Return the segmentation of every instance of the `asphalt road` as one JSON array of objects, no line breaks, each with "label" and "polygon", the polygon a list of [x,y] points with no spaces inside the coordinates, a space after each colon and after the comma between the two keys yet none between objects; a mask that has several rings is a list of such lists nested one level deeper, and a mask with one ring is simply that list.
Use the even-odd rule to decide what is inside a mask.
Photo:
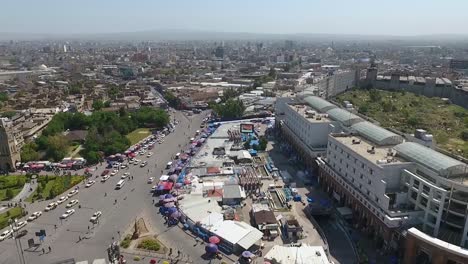
[{"label": "asphalt road", "polygon": [[[149,164],[144,168],[132,164],[128,170],[121,170],[117,175],[112,177],[106,183],[101,183],[99,178],[91,177],[97,181],[94,185],[88,188],[80,184],[79,193],[68,200],[75,199],[80,200],[81,210],[77,204],[74,208],[77,212],[62,222],[58,217],[66,211],[65,202],[52,211],[46,213],[43,208],[52,201],[37,202],[28,206],[27,210],[31,213],[38,210],[43,211],[43,215],[27,225],[28,234],[21,239],[24,250],[24,256],[26,263],[45,264],[73,257],[77,261],[87,260],[90,264],[94,259],[107,258],[106,249],[113,239],[119,239],[119,233],[129,228],[136,216],[144,212],[151,217],[150,224],[154,230],[160,234],[159,238],[176,252],[178,249],[194,263],[200,263],[207,262],[201,259],[203,252],[203,246],[194,246],[194,240],[177,227],[168,229],[164,224],[161,216],[157,214],[157,208],[152,205],[151,184],[147,184],[148,177],[153,175],[157,179],[161,174],[161,170],[176,152],[180,152],[179,144],[184,145],[188,144],[190,137],[199,129],[206,112],[188,117],[176,112],[174,117],[180,121],[174,132],[164,138],[164,144],[156,144],[152,151],[154,155],[148,159],[144,156],[138,156],[142,160],[148,160]],[[20,263],[13,239],[8,239],[0,243],[0,263],[11,264]],[[33,234],[41,229],[45,229],[47,234],[45,241],[39,247],[27,249],[27,240],[34,237],[36,243],[40,241]],[[129,172],[135,179],[127,180],[123,188],[115,191],[115,186],[124,172]],[[93,213],[98,210],[103,213],[99,224],[94,226],[88,221]],[[48,251],[48,245],[53,249],[51,253],[42,254],[43,247]],[[94,174],[100,174],[105,167],[101,166]],[[53,226],[57,224],[57,229]]]}]

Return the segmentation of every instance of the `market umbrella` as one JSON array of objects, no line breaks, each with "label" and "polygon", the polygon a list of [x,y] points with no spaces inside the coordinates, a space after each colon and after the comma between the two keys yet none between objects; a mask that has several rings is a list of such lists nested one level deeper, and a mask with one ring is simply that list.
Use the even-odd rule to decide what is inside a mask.
[{"label": "market umbrella", "polygon": [[209,237],[209,242],[213,244],[217,244],[220,243],[220,238],[216,236],[213,236]]},{"label": "market umbrella", "polygon": [[174,202],[170,202],[165,204],[164,203],[164,207],[169,208],[175,207],[175,203]]},{"label": "market umbrella", "polygon": [[167,194],[163,197],[167,199],[170,198],[171,198],[175,197],[171,194]]},{"label": "market umbrella", "polygon": [[167,213],[170,215],[178,211],[176,207],[171,207],[167,209]]},{"label": "market umbrella", "polygon": [[251,252],[249,251],[244,251],[242,254],[243,257],[248,258],[250,258],[255,255]]},{"label": "market umbrella", "polygon": [[205,248],[205,251],[208,253],[215,253],[219,250],[218,249],[217,245],[216,245],[212,243],[208,244]]},{"label": "market umbrella", "polygon": [[178,180],[178,175],[176,174],[172,174],[169,178],[170,181],[175,182]]},{"label": "market umbrella", "polygon": [[178,211],[173,212],[170,216],[172,218],[176,219],[180,217],[181,215],[182,214]]},{"label": "market umbrella", "polygon": [[161,201],[164,203],[169,203],[174,202],[178,199],[172,198],[166,198]]},{"label": "market umbrella", "polygon": [[180,189],[183,185],[183,184],[178,182],[178,183],[175,184],[175,188],[178,189]]}]

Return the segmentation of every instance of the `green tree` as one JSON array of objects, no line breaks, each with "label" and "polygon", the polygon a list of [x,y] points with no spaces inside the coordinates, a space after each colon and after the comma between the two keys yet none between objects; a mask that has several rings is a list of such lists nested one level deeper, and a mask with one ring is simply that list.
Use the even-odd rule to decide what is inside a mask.
[{"label": "green tree", "polygon": [[168,103],[170,107],[172,107],[176,109],[180,109],[182,104],[180,99],[174,95],[171,91],[167,90],[162,94]]},{"label": "green tree", "polygon": [[0,95],[0,102],[3,102],[8,101],[9,97],[8,99],[8,94],[5,92],[1,92]]},{"label": "green tree", "polygon": [[379,91],[375,89],[371,89],[369,92],[370,100],[374,102],[379,102],[382,98],[380,91]]},{"label": "green tree", "polygon": [[359,110],[360,113],[364,114],[368,113],[369,110],[368,105],[364,104],[365,105],[360,106],[358,110]]},{"label": "green tree", "polygon": [[215,106],[213,110],[223,119],[228,120],[230,120],[242,117],[243,114],[245,110],[245,106],[243,105],[242,101],[238,100],[230,99],[223,104],[219,104]]},{"label": "green tree", "polygon": [[37,151],[37,144],[33,142],[32,142],[25,144],[21,150],[21,159],[23,162],[34,161],[39,160],[40,155],[39,154]]},{"label": "green tree", "polygon": [[269,71],[268,75],[270,78],[275,79],[276,77],[276,71],[272,66]]},{"label": "green tree", "polygon": [[13,198],[14,194],[12,190],[12,188],[11,190],[10,188],[6,190],[6,198],[9,200]]},{"label": "green tree", "polygon": [[94,100],[92,106],[95,111],[97,111],[101,110],[104,106],[104,105],[103,101],[99,100],[95,100],[95,102]]},{"label": "green tree", "polygon": [[46,151],[48,157],[55,161],[59,161],[63,159],[66,156],[69,143],[66,138],[62,135],[56,135],[48,137],[48,147]]},{"label": "green tree", "polygon": [[462,130],[461,137],[462,139],[466,141],[468,141],[468,130],[464,130],[463,132]]},{"label": "green tree", "polygon": [[259,143],[259,147],[258,145],[259,150],[264,150],[262,151],[266,150],[268,142],[268,141],[263,135],[261,138],[260,136]]}]

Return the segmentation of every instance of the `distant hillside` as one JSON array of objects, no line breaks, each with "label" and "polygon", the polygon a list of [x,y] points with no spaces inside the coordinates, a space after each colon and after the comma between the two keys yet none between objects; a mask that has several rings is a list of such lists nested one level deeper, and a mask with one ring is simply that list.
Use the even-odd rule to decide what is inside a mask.
[{"label": "distant hillside", "polygon": [[351,102],[357,108],[359,112],[376,120],[384,127],[391,128],[407,133],[413,133],[416,128],[422,128],[433,134],[439,147],[451,152],[468,158],[468,110],[461,107],[446,102],[439,98],[430,98],[409,93],[401,92],[393,92],[377,90],[353,90],[340,95],[335,99],[341,103],[346,100]]}]

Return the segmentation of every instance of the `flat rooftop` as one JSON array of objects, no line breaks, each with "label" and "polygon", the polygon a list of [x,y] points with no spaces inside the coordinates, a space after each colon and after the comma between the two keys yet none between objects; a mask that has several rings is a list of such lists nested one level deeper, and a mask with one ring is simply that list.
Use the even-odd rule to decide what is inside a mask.
[{"label": "flat rooftop", "polygon": [[[359,136],[341,135],[332,135],[336,140],[346,146],[359,155],[373,163],[379,165],[401,163],[404,161],[402,159],[393,155],[388,155],[390,149],[393,149],[389,146],[381,147],[377,146],[371,143],[363,138]],[[391,153],[396,153],[392,150],[391,150]]]},{"label": "flat rooftop", "polygon": [[295,111],[302,116],[312,123],[325,123],[332,122],[332,121],[328,116],[327,114],[323,114],[318,111],[315,110],[304,104],[297,104],[295,105],[288,105],[291,109]]}]

